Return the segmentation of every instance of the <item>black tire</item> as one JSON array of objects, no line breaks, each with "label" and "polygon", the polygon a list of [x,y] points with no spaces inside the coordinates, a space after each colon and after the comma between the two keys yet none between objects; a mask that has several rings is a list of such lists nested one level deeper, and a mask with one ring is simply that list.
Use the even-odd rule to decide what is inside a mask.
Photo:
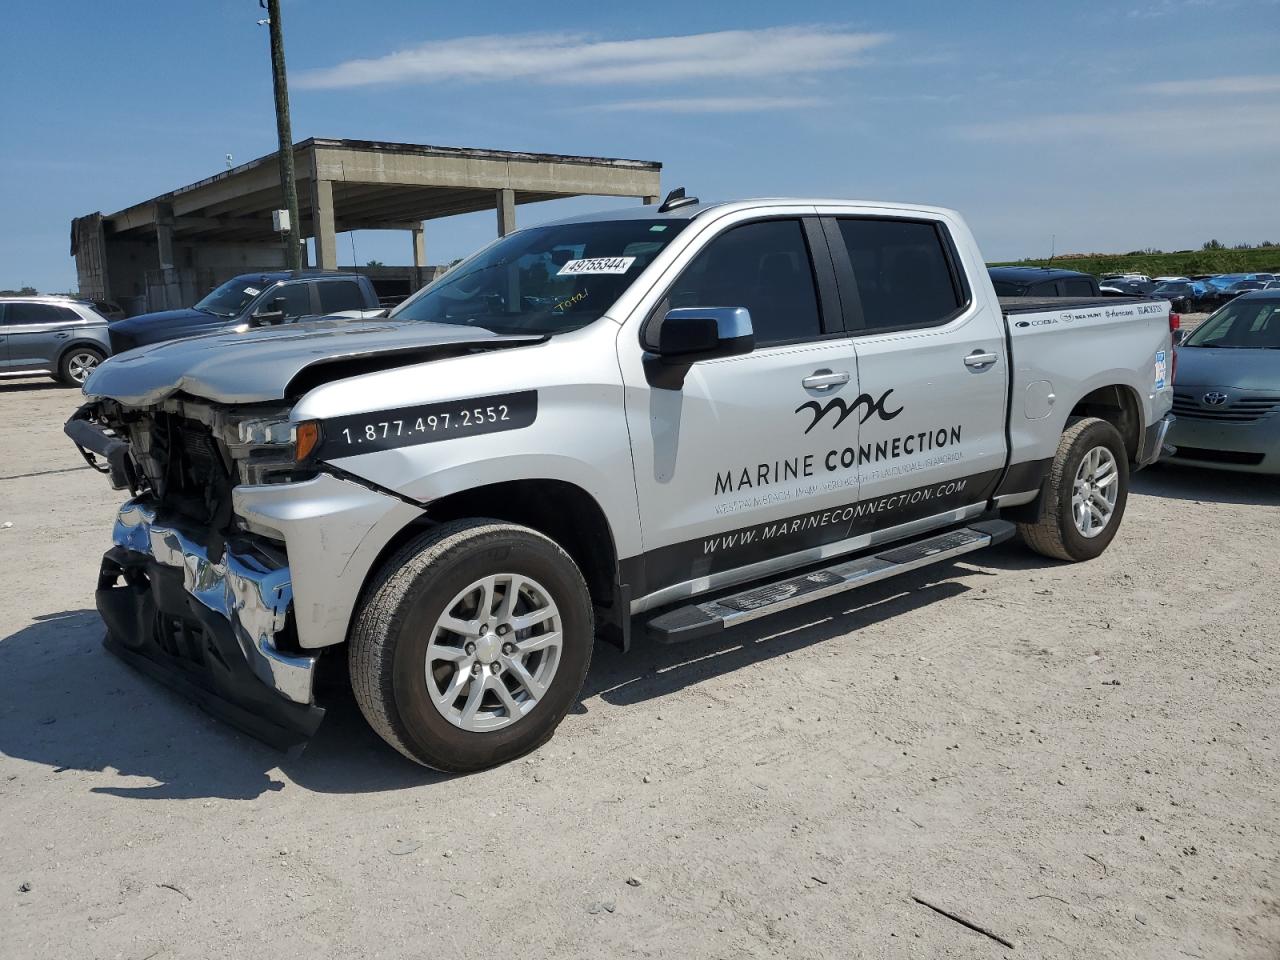
[{"label": "black tire", "polygon": [[[445,772],[472,772],[507,762],[544,744],[576,701],[589,668],[594,633],[592,604],[584,579],[571,558],[552,540],[529,528],[484,518],[443,523],[412,541],[384,564],[357,607],[349,644],[351,685],[360,708],[375,732],[411,760]],[[505,572],[533,578],[550,593],[560,613],[562,640],[558,665],[545,692],[529,712],[499,729],[481,733],[465,730],[446,719],[431,699],[426,682],[427,647],[436,623],[451,600],[479,578]]]},{"label": "black tire", "polygon": [[[1018,528],[1023,541],[1034,551],[1055,559],[1076,562],[1092,559],[1104,552],[1116,535],[1125,510],[1129,485],[1129,468],[1128,455],[1120,434],[1112,424],[1096,418],[1083,418],[1069,425],[1061,437],[1044,492],[1044,502],[1040,519],[1034,523],[1019,523]],[[1084,457],[1096,447],[1106,447],[1115,459],[1118,489],[1116,501],[1107,525],[1094,537],[1087,537],[1077,528],[1073,514],[1074,481]]]},{"label": "black tire", "polygon": [[94,367],[105,359],[106,355],[104,351],[94,347],[81,345],[73,347],[65,351],[59,360],[57,373],[55,379],[68,386],[79,387],[83,385],[88,376],[78,377],[77,372],[81,367],[79,358],[90,357]]}]

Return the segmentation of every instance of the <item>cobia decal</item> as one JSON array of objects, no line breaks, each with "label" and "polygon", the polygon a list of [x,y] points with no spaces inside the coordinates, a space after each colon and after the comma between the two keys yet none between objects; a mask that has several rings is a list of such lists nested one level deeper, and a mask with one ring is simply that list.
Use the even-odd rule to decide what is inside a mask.
[{"label": "cobia decal", "polygon": [[814,417],[803,433],[808,434],[826,415],[834,410],[839,410],[838,415],[831,428],[835,429],[856,411],[865,406],[865,410],[858,422],[865,423],[875,414],[883,421],[892,420],[903,412],[903,406],[891,411],[885,410],[885,404],[893,389],[889,388],[878,399],[874,399],[868,394],[861,394],[850,405],[839,397],[833,397],[824,404],[816,400],[807,401],[796,408],[795,413],[799,413],[803,410],[811,410]]}]

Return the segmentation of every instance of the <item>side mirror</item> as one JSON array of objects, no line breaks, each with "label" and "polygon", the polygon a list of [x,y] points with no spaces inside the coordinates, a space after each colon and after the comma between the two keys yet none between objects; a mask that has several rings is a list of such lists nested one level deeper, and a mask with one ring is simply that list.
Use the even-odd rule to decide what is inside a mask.
[{"label": "side mirror", "polygon": [[276,297],[270,301],[269,307],[256,311],[252,316],[252,321],[257,325],[277,324],[283,322],[285,318],[285,309],[288,301],[283,297]]},{"label": "side mirror", "polygon": [[681,389],[689,366],[698,361],[747,354],[754,350],[754,335],[749,311],[742,307],[673,308],[645,332],[645,346],[651,352],[644,358],[651,385],[667,389]]}]

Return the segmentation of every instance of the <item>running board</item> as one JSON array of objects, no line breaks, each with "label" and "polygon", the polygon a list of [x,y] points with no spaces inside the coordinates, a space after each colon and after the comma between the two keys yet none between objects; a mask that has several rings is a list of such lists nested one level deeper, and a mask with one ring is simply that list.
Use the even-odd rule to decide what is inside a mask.
[{"label": "running board", "polygon": [[885,549],[875,553],[706,602],[686,605],[659,615],[647,622],[648,633],[659,642],[669,644],[702,638],[743,623],[963,555],[1011,539],[1016,529],[1013,523],[1001,520],[989,520],[969,524],[965,527]]}]

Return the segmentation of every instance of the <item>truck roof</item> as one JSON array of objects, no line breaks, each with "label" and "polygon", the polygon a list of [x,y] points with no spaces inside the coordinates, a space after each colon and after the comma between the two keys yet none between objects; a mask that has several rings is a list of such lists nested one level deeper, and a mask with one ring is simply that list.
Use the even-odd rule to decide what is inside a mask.
[{"label": "truck roof", "polygon": [[1001,280],[1026,283],[1044,280],[1087,276],[1092,276],[1083,272],[1066,269],[1032,266],[997,266],[988,268],[988,272],[993,280]]},{"label": "truck roof", "polygon": [[352,278],[362,276],[358,271],[313,269],[304,269],[300,270],[284,270],[253,272],[237,275],[236,279],[253,277],[273,281],[315,278]]},{"label": "truck roof", "polygon": [[727,213],[762,206],[791,205],[805,207],[852,207],[883,208],[927,214],[957,216],[956,212],[947,208],[912,203],[826,198],[790,197],[762,197],[727,201],[715,201],[687,203],[665,212],[660,211],[659,205],[633,206],[609,209],[567,217],[538,226],[546,226],[593,221],[633,219],[669,219],[675,221],[688,221],[714,209]]}]

